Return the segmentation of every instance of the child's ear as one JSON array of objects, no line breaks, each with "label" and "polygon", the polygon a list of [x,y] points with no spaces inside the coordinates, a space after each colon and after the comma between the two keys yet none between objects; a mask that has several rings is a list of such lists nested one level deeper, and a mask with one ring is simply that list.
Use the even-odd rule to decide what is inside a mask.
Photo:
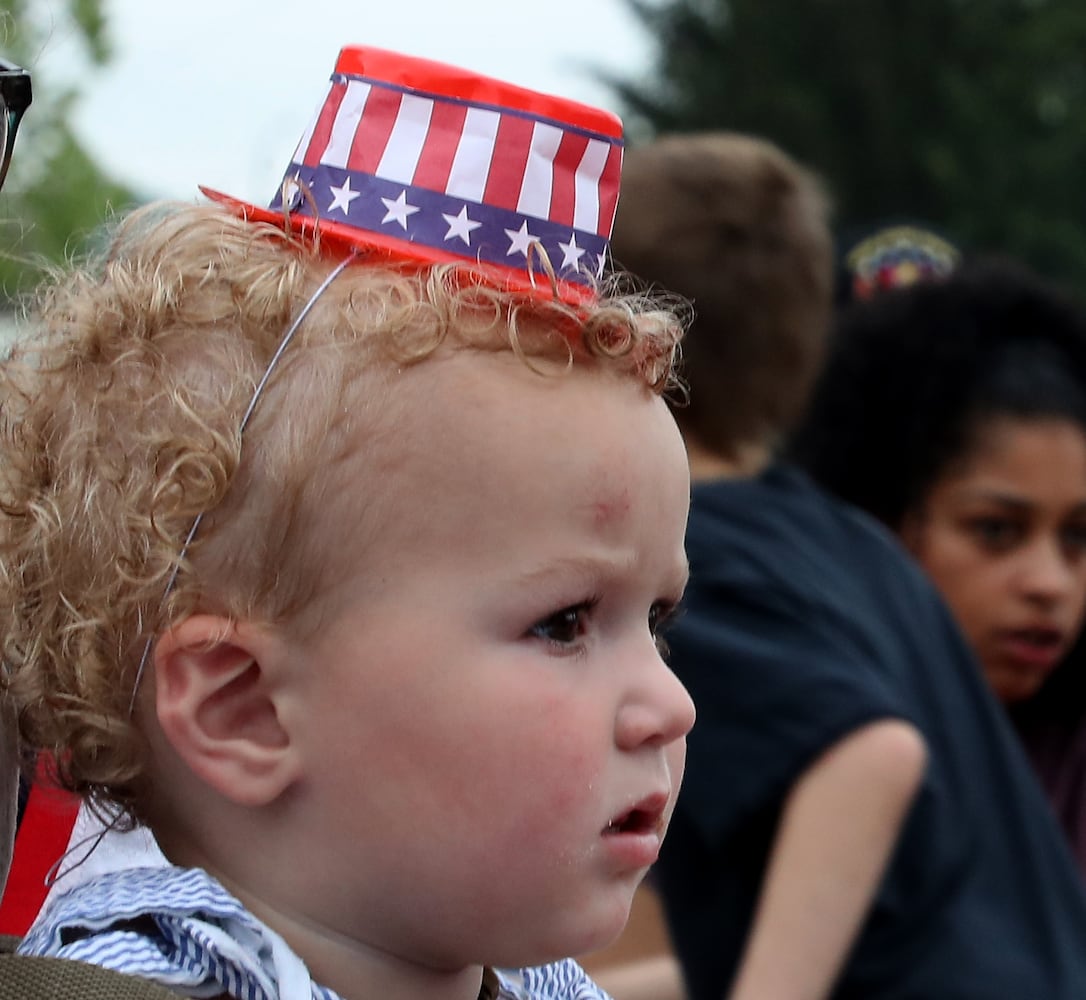
[{"label": "child's ear", "polygon": [[197,776],[233,803],[253,807],[268,804],[278,798],[299,776],[298,760],[277,708],[277,686],[267,663],[276,643],[259,629],[212,615],[195,615],[171,627],[158,640],[154,653],[156,708],[162,732],[179,756]]}]

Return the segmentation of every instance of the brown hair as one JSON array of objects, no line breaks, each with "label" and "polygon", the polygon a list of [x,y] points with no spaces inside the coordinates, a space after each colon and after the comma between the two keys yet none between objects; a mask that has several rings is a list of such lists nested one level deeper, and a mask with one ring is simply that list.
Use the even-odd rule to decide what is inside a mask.
[{"label": "brown hair", "polygon": [[[323,584],[327,554],[313,537],[329,500],[328,475],[360,425],[382,439],[395,433],[394,422],[381,414],[395,398],[395,371],[445,350],[513,350],[538,369],[592,363],[643,381],[659,391],[669,384],[681,329],[672,314],[644,296],[602,294],[599,301],[575,307],[545,296],[531,297],[496,290],[459,264],[419,269],[370,259],[352,263],[318,299],[279,364],[241,440],[240,419],[284,332],[334,266],[316,247],[273,226],[251,224],[218,207],[155,204],[134,212],[117,227],[101,260],[57,275],[41,292],[32,323],[34,337],[17,346],[3,373],[0,463],[0,611],[6,687],[19,706],[21,735],[27,748],[56,753],[61,782],[95,804],[114,803],[138,816],[148,752],[130,711],[138,664],[149,638],[196,610],[279,621],[301,614]],[[192,548],[181,558],[185,537],[200,514],[206,514]]]},{"label": "brown hair", "polygon": [[833,251],[826,193],[817,178],[767,141],[739,134],[708,133],[665,137],[649,145],[629,150],[624,165],[623,191],[612,244],[616,261],[639,277],[690,299],[695,317],[684,346],[682,374],[689,387],[689,404],[675,413],[680,425],[703,445],[730,458],[747,444],[772,444],[797,421],[821,361],[830,317],[833,286]]}]

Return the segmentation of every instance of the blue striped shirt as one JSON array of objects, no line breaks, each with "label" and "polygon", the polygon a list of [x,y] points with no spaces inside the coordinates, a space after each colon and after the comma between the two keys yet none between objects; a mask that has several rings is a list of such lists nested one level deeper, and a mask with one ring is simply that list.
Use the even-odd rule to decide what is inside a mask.
[{"label": "blue striped shirt", "polygon": [[[148,867],[108,873],[79,885],[51,902],[18,948],[21,954],[69,958],[148,978],[191,998],[218,998],[224,993],[237,1000],[343,1000],[334,991],[312,982],[304,964],[279,935],[249,913],[243,905],[203,870],[172,867]],[[607,995],[594,985],[577,963],[571,960],[517,970],[496,970],[500,1000],[608,1000]]]}]

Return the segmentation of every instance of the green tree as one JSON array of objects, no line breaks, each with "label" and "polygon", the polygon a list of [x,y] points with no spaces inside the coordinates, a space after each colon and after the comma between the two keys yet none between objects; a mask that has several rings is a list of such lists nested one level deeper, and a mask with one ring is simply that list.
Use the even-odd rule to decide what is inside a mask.
[{"label": "green tree", "polygon": [[612,80],[632,123],[631,135],[722,127],[765,135],[823,174],[834,194],[839,227],[846,231],[905,216],[935,224],[966,248],[1013,252],[1052,276],[1082,284],[1086,271],[1086,198],[1081,187],[1086,168],[1086,5],[1078,0],[626,0],[659,44],[656,65],[648,80]]},{"label": "green tree", "polygon": [[76,37],[91,69],[106,65],[111,54],[101,0],[66,0],[49,5],[46,21],[40,4],[30,0],[6,0],[0,19],[0,50],[8,58],[32,69],[34,100],[20,127],[13,164],[0,199],[0,300],[25,288],[39,276],[39,260],[57,261],[79,249],[81,241],[114,209],[122,208],[139,200],[131,190],[105,177],[68,124],[77,95],[71,86],[50,79],[34,68],[34,57],[54,36]]}]

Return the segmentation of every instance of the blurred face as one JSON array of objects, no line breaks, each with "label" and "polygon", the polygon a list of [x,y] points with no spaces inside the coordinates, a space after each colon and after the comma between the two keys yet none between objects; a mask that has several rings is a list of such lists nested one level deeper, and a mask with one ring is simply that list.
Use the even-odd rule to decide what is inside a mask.
[{"label": "blurred face", "polygon": [[[689,487],[684,447],[664,403],[631,381],[576,370],[564,376],[540,377],[511,355],[459,354],[405,370],[397,392],[405,414],[378,493],[377,529],[362,543],[343,522],[341,557],[355,567],[331,593],[321,635],[299,644],[296,656],[310,677],[304,750],[315,764],[303,791],[327,867],[310,885],[310,919],[404,961],[444,969],[467,963],[532,964],[601,946],[615,938],[625,923],[634,890],[655,858],[678,790],[694,707],[658,653],[655,635],[682,595],[687,572],[683,546]],[[373,467],[353,473],[348,459],[346,488],[373,497]]]},{"label": "blurred face", "polygon": [[1067,420],[998,418],[981,427],[976,447],[959,465],[934,484],[921,511],[907,519],[902,536],[942,592],[976,653],[997,696],[1008,704],[1032,696],[1065,655],[1082,625],[1086,603],[1086,434],[1080,426]]}]

